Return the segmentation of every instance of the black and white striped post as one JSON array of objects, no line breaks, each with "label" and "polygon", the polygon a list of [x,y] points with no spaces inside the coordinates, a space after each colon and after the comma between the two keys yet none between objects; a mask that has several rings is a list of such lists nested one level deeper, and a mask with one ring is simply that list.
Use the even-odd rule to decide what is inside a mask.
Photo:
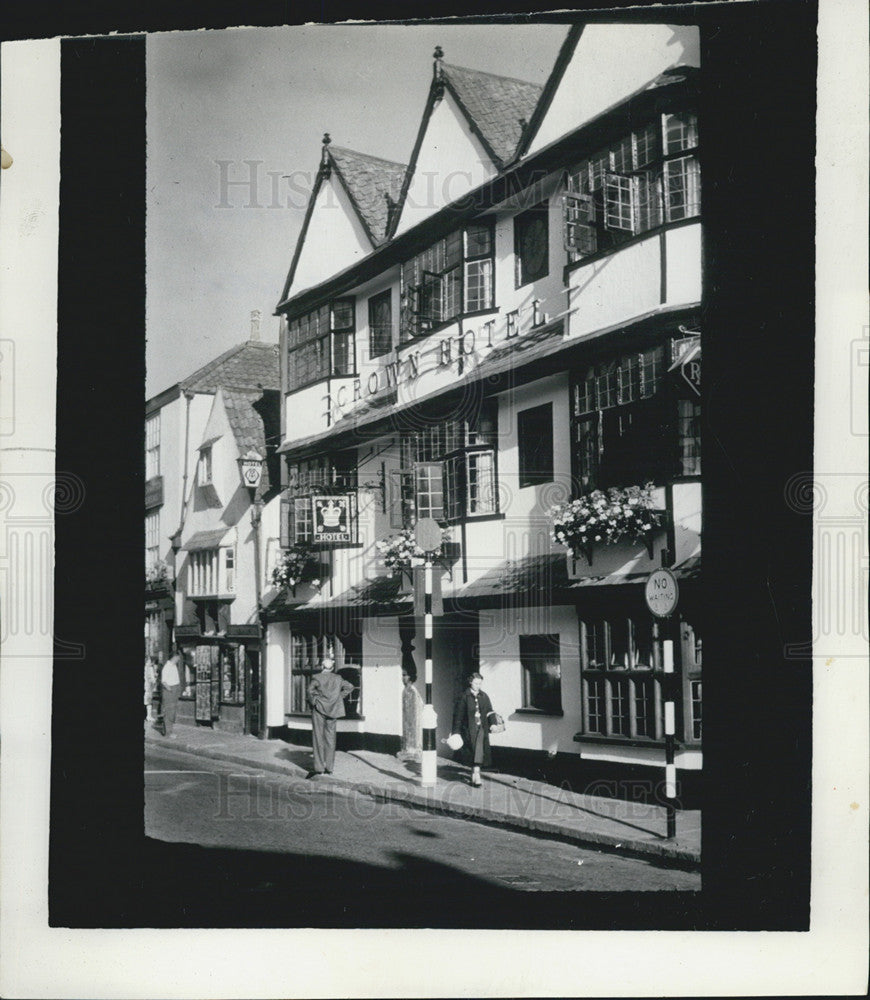
[{"label": "black and white striped post", "polygon": [[676,835],[676,808],[675,727],[675,638],[679,643],[679,619],[675,617],[679,596],[679,588],[676,578],[670,569],[662,568],[652,572],[646,583],[645,596],[648,608],[657,619],[664,619],[664,626],[671,638],[664,638],[662,644],[665,756],[665,786],[667,838],[672,840]]},{"label": "black and white striped post", "polygon": [[440,547],[442,535],[441,528],[433,518],[420,519],[415,526],[415,542],[425,552],[424,575],[424,604],[423,609],[425,648],[424,652],[425,660],[424,672],[425,690],[425,702],[422,713],[422,737],[421,786],[435,786],[437,779],[437,758],[436,741],[437,719],[432,700],[433,680],[433,637],[434,627],[432,603],[433,579],[433,555]]}]

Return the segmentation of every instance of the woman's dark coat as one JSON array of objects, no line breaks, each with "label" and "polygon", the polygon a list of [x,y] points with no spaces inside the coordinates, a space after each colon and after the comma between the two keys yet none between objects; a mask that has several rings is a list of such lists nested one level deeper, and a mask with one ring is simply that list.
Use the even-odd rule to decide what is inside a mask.
[{"label": "woman's dark coat", "polygon": [[[451,732],[461,734],[463,741],[463,746],[457,753],[458,759],[469,764],[473,763],[474,742],[471,731],[474,724],[475,708],[475,697],[468,688],[456,701],[454,707],[452,728]],[[478,696],[483,734],[483,766],[491,766],[491,757],[488,716],[493,710],[489,696],[481,689]]]}]

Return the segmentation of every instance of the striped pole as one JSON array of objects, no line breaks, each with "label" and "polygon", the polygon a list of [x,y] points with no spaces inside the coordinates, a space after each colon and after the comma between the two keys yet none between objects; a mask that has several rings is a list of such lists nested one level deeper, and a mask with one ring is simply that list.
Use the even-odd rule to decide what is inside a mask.
[{"label": "striped pole", "polygon": [[421,786],[435,786],[437,776],[437,762],[436,737],[437,717],[432,704],[432,686],[433,672],[432,655],[433,633],[432,596],[432,567],[431,554],[427,552],[424,570],[424,624],[425,646],[425,703],[422,714],[422,741]]},{"label": "striped pole", "polygon": [[676,791],[676,770],[674,762],[675,724],[675,707],[673,697],[674,665],[674,644],[672,639],[665,639],[663,643],[663,665],[665,677],[665,692],[667,699],[664,703],[665,755],[665,789],[667,816],[667,839],[673,839],[676,835],[676,811],[675,807]]}]

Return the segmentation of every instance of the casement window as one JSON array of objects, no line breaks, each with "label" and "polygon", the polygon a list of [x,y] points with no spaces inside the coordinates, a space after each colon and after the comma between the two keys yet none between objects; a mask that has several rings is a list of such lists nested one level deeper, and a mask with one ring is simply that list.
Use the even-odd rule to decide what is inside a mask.
[{"label": "casement window", "polygon": [[159,511],[155,511],[146,515],[145,522],[146,570],[152,566],[160,559],[160,547],[159,528],[160,522]]},{"label": "casement window", "polygon": [[700,472],[699,405],[692,402],[676,402],[665,389],[667,361],[664,345],[641,352],[615,357],[575,374],[572,389],[572,453],[575,476],[582,492],[613,486],[638,485],[646,481],[661,482],[676,475],[694,475]]},{"label": "casement window", "polygon": [[445,523],[498,514],[495,444],[496,425],[494,408],[486,407],[474,421],[450,420],[434,423],[416,432],[402,436],[401,447],[402,469],[392,473],[391,527],[409,527],[417,519],[427,517]]},{"label": "casement window", "polygon": [[361,718],[362,706],[362,642],[361,635],[351,632],[327,635],[311,630],[293,630],[290,645],[290,679],[286,709],[288,713],[310,715],[310,707],[307,702],[308,689],[312,677],[320,671],[323,659],[329,652],[335,657],[335,672],[354,686],[354,690],[344,698],[345,718],[356,719]]},{"label": "casement window", "polygon": [[234,593],[235,588],[234,570],[235,566],[235,551],[230,547],[221,547],[191,552],[189,556],[188,573],[188,586],[187,591],[189,596],[205,596]]},{"label": "casement window", "polygon": [[517,419],[519,471],[519,488],[552,481],[554,477],[553,442],[553,407],[551,402],[518,412]]},{"label": "casement window", "polygon": [[520,658],[522,669],[523,699],[523,708],[558,715],[562,714],[560,642],[558,633],[543,635],[519,635]]},{"label": "casement window", "polygon": [[661,225],[694,217],[700,214],[700,173],[696,153],[698,145],[697,115],[690,112],[661,115],[568,171],[563,207],[563,227],[564,245],[572,261],[617,247],[627,239]]},{"label": "casement window", "polygon": [[287,326],[288,376],[287,391],[292,391],[328,377],[353,375],[356,370],[355,345],[355,300],[350,297],[335,300],[289,322]]},{"label": "casement window", "polygon": [[145,477],[146,481],[160,474],[160,413],[158,412],[146,419],[145,432]]},{"label": "casement window", "polygon": [[401,265],[401,339],[405,341],[424,335],[440,325],[463,315],[493,308],[494,296],[493,232],[491,223],[469,225],[448,235]]},{"label": "casement window", "polygon": [[384,355],[392,349],[393,332],[392,319],[392,294],[391,289],[385,291],[368,299],[369,333],[369,357],[374,358]]},{"label": "casement window", "polygon": [[212,483],[212,446],[200,448],[198,468],[198,485],[201,486],[207,485]]},{"label": "casement window", "polygon": [[549,228],[548,206],[546,202],[514,217],[515,268],[515,283],[517,288],[546,276],[549,270]]}]

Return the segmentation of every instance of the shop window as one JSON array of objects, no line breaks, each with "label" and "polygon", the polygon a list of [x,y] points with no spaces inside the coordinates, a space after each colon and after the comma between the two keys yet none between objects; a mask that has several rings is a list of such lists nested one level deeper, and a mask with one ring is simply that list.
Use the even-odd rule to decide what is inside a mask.
[{"label": "shop window", "polygon": [[375,358],[387,353],[392,349],[392,293],[389,289],[368,300],[369,322],[369,358]]},{"label": "shop window", "polygon": [[495,409],[488,406],[473,420],[441,420],[411,434],[403,435],[401,443],[402,469],[392,474],[391,527],[408,527],[417,519],[427,517],[446,523],[492,515],[498,512],[495,447]]},{"label": "shop window", "polygon": [[593,619],[582,622],[583,648],[583,671],[582,680],[584,725],[586,734],[637,739],[660,739],[662,735],[660,675],[656,668],[656,651],[653,640],[652,622],[647,619],[614,618],[610,619]]},{"label": "shop window", "polygon": [[523,676],[523,707],[555,715],[562,715],[560,647],[558,634],[519,636],[520,657]]},{"label": "shop window", "polygon": [[326,635],[313,631],[293,631],[291,636],[290,653],[290,680],[287,709],[290,714],[310,714],[310,708],[307,701],[308,689],[312,677],[320,672],[323,659],[328,653],[335,657],[337,673],[352,684],[354,689],[345,699],[346,718],[361,718],[362,656],[362,641],[360,635]]},{"label": "shop window", "polygon": [[401,270],[401,339],[405,341],[427,334],[437,326],[463,315],[493,308],[494,296],[493,232],[491,223],[471,225],[453,232],[403,264]]},{"label": "shop window", "polygon": [[520,411],[517,419],[519,463],[519,488],[552,481],[554,477],[553,454],[553,408],[551,402],[536,407]]},{"label": "shop window", "polygon": [[221,701],[226,704],[243,704],[245,699],[245,668],[246,650],[243,645],[222,646],[220,652],[220,667]]},{"label": "shop window", "polygon": [[353,375],[356,370],[355,345],[355,301],[351,298],[335,300],[287,323],[288,391],[292,391],[328,377]]},{"label": "shop window", "polygon": [[516,216],[514,220],[515,263],[516,269],[515,282],[517,288],[546,276],[549,269],[549,228],[547,203],[546,202]]},{"label": "shop window", "polygon": [[146,419],[145,432],[145,477],[146,481],[160,474],[160,411]]},{"label": "shop window", "polygon": [[189,699],[195,698],[196,683],[195,646],[186,646],[179,649],[180,655],[181,691],[179,697]]},{"label": "shop window", "polygon": [[663,224],[694,217],[700,214],[700,171],[695,152],[698,146],[698,127],[696,114],[686,113],[660,115],[655,121],[647,123],[568,171],[563,207],[563,227],[564,245],[571,261],[616,248],[630,238]]}]

